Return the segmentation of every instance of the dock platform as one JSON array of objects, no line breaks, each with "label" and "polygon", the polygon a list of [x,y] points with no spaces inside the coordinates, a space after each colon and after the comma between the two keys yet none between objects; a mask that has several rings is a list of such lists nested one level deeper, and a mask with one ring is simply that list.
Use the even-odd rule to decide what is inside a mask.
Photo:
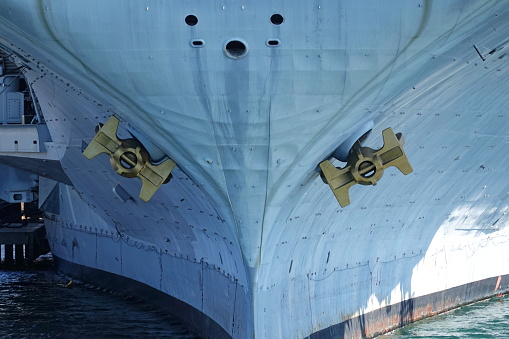
[{"label": "dock platform", "polygon": [[26,225],[19,223],[15,224],[6,224],[0,225],[0,239],[2,264],[7,265],[11,265],[15,263],[18,265],[28,264],[32,262],[41,255],[49,252],[49,246],[46,237],[45,227],[43,223],[30,223]]}]

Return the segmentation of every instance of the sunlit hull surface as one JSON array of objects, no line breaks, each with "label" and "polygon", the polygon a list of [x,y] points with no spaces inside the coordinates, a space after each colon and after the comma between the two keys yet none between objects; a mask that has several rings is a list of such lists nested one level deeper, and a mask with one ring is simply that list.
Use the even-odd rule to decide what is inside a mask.
[{"label": "sunlit hull surface", "polygon": [[[61,270],[83,279],[145,297],[174,313],[202,336],[246,338],[351,337],[371,336],[468,302],[509,290],[508,212],[508,99],[507,49],[509,2],[343,1],[220,2],[24,1],[0,2],[0,45],[20,65],[39,102],[53,141],[45,146],[57,157],[70,182],[62,183],[40,176],[39,201],[46,214],[46,227],[52,251]],[[320,178],[318,167],[344,141],[372,121],[375,127],[364,144],[380,148],[382,130],[389,126],[405,135],[405,150],[415,172],[405,176],[390,167],[376,187],[356,185],[350,189],[351,204],[341,209],[329,188]],[[143,142],[150,142],[178,164],[171,181],[161,187],[147,204],[139,199],[140,180],[116,176],[105,153],[89,161],[81,154],[95,135],[95,127],[113,115],[120,119],[119,137],[130,137],[128,130]],[[241,42],[240,55],[226,47],[229,41]]]}]

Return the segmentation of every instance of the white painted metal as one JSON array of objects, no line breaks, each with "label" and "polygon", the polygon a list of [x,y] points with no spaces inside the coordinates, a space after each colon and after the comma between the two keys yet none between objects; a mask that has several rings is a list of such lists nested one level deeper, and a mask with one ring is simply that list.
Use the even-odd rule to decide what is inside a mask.
[{"label": "white painted metal", "polygon": [[16,170],[13,168],[0,164],[0,199],[1,199],[10,203],[31,202],[35,200],[34,193],[33,193],[37,188],[37,175],[31,174],[27,172]]},{"label": "white painted metal", "polygon": [[[18,152],[29,153],[40,152],[40,141],[38,129],[35,125],[2,125],[0,128],[0,154]],[[21,121],[21,116],[19,120]]]},{"label": "white painted metal", "polygon": [[[506,144],[508,140],[506,41],[509,3],[468,1],[347,1],[215,2],[211,1],[161,2],[145,5],[115,1],[46,1],[36,2],[13,0],[0,3],[0,44],[14,51],[18,63],[29,65],[24,73],[38,97],[64,170],[74,185],[43,186],[61,197],[59,213],[50,213],[47,225],[53,253],[68,261],[129,277],[172,295],[208,315],[234,337],[302,337],[375,309],[475,281],[509,273],[507,210],[508,194]],[[370,121],[376,122],[367,146],[380,146],[380,131],[389,126],[405,134],[405,148],[415,172],[406,177],[390,168],[376,187],[352,187],[350,206],[341,210],[328,187],[321,182],[316,169],[356,128]],[[147,203],[121,197],[113,189],[119,185],[132,197],[138,197],[139,182],[115,176],[105,155],[91,162],[82,157],[82,143],[93,138],[95,125],[114,113],[178,163],[175,178]],[[248,54],[238,59],[229,58],[223,51],[224,42],[234,39],[249,45]],[[270,17],[277,12],[285,18],[281,25],[271,24]],[[189,27],[184,20],[189,13],[197,16],[198,24]],[[191,41],[204,41],[203,48],[193,48]],[[268,39],[280,41],[277,47],[267,46]]]},{"label": "white painted metal", "polygon": [[19,83],[20,81],[19,76],[13,75],[7,76],[0,76],[0,111],[2,114],[0,117],[0,123],[4,124],[13,123],[21,123],[24,112],[23,99],[23,94],[19,90]]}]

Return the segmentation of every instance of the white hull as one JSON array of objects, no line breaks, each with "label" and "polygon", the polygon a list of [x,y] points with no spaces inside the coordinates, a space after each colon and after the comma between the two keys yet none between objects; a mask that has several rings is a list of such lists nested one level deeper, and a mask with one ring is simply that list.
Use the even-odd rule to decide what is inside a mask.
[{"label": "white hull", "polygon": [[[183,5],[174,11],[175,21],[162,22],[170,9],[163,4],[140,6],[109,3],[101,7],[51,2],[38,5],[8,1],[0,6],[0,43],[13,52],[16,61],[27,66],[24,73],[39,100],[53,141],[45,146],[59,161],[72,186],[40,178],[40,201],[47,214],[46,225],[52,251],[65,268],[93,269],[140,283],[193,307],[182,316],[203,336],[225,335],[237,338],[370,336],[455,306],[509,289],[508,215],[507,150],[509,123],[506,107],[508,89],[505,41],[509,5],[503,4],[405,3],[387,2],[377,6],[367,2],[314,5],[288,3],[272,10],[261,4]],[[365,145],[380,145],[380,131],[389,126],[406,136],[405,150],[415,171],[407,177],[390,168],[376,187],[354,186],[350,191],[351,205],[342,209],[317,173],[317,165],[354,131],[371,120],[376,125]],[[81,154],[95,134],[94,127],[114,114],[123,121],[119,135],[127,136],[126,122],[178,163],[171,182],[161,188],[147,204],[137,198],[141,182],[118,176],[112,171],[106,154],[89,161]],[[250,44],[248,55],[236,61],[223,55],[223,41],[235,37]],[[200,20],[195,29],[186,26],[182,18],[193,12]],[[286,22],[273,26],[268,18],[281,10]],[[110,14],[120,6],[116,28],[108,25]],[[189,38],[205,41],[203,49],[189,46]],[[264,44],[268,38],[282,43],[275,49]],[[132,198],[123,201],[118,193],[118,185]],[[196,313],[212,320],[193,323]],[[266,21],[259,30],[255,24],[261,15]],[[245,22],[236,21],[240,13],[246,13]]]}]

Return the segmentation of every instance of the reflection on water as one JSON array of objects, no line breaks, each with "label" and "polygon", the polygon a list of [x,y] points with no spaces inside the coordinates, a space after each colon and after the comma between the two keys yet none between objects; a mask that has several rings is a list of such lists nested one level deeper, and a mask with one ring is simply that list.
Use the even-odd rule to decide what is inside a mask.
[{"label": "reflection on water", "polygon": [[177,321],[166,314],[146,304],[139,302],[76,282],[69,288],[64,287],[68,282],[68,278],[55,272],[52,268],[47,267],[21,271],[11,270],[0,270],[0,337],[27,338],[146,338],[154,337],[163,338],[195,338],[195,336],[184,329]]},{"label": "reflection on water", "polygon": [[390,334],[379,337],[385,339],[420,338],[420,339],[445,338],[509,338],[509,296],[492,298],[488,300],[459,308],[444,314],[440,315],[411,324]]}]

